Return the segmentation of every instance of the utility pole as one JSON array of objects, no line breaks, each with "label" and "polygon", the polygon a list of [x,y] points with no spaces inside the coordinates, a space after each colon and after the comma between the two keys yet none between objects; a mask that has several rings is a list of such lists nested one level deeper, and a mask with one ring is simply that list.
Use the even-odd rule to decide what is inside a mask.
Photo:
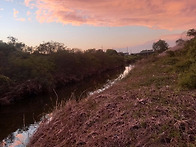
[{"label": "utility pole", "polygon": [[127,54],[129,54],[128,50],[128,46],[127,49]]}]

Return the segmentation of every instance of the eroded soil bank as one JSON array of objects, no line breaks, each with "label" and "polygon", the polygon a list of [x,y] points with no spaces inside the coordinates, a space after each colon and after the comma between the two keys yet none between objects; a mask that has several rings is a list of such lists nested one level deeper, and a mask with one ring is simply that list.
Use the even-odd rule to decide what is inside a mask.
[{"label": "eroded soil bank", "polygon": [[34,147],[41,146],[45,147],[60,146],[97,146],[101,147],[106,146],[120,146],[118,147],[127,146],[196,146],[196,90],[180,90],[177,85],[178,74],[177,74],[171,70],[172,68],[171,64],[165,64],[165,57],[149,57],[151,58],[139,62],[129,75],[129,76],[105,91],[82,100],[80,102],[72,101],[68,102],[57,110],[55,110],[51,121],[46,123],[42,123],[38,130],[31,139],[29,146]]}]

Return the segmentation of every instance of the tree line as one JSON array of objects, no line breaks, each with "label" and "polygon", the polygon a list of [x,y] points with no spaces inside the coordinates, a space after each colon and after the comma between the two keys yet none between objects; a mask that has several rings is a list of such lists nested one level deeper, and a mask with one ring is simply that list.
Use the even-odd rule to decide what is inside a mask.
[{"label": "tree line", "polygon": [[96,74],[119,67],[124,65],[124,57],[111,48],[105,51],[98,49],[100,50],[91,49],[83,51],[76,49],[68,49],[64,44],[52,41],[40,44],[36,49],[27,46],[13,37],[8,37],[9,41],[7,42],[0,41],[0,99],[9,97],[9,95],[16,96],[16,97],[26,95],[37,94],[44,91],[49,91],[54,88],[58,88],[65,85],[69,83],[76,82],[81,80],[92,75]]}]

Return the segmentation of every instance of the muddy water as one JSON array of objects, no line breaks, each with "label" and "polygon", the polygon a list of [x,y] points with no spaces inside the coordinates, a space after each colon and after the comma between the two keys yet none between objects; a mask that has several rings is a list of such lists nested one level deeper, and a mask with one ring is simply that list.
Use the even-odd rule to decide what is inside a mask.
[{"label": "muddy water", "polygon": [[38,97],[34,97],[21,101],[15,105],[9,106],[0,107],[0,146],[15,146],[20,145],[17,147],[24,147],[27,142],[28,142],[28,138],[32,135],[39,125],[39,123],[43,117],[49,117],[48,114],[53,110],[57,103],[68,100],[73,98],[78,100],[92,94],[100,92],[108,88],[112,85],[117,81],[125,77],[132,68],[132,66],[127,66],[127,67],[113,71],[107,72],[87,79],[81,82],[67,86],[48,95],[43,95]]}]

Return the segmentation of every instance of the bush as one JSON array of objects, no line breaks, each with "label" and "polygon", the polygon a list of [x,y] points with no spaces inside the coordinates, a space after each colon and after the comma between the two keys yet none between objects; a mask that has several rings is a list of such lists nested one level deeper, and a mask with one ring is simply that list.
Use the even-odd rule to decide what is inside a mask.
[{"label": "bush", "polygon": [[174,57],[170,58],[172,57],[168,58],[167,58],[164,60],[164,64],[169,65],[174,65],[179,62],[179,59]]},{"label": "bush", "polygon": [[196,88],[196,74],[192,72],[188,72],[186,73],[181,75],[179,81],[179,86],[183,88],[194,89]]},{"label": "bush", "polygon": [[183,60],[177,64],[176,65],[176,69],[179,73],[180,72],[179,80],[178,82],[180,87],[185,88],[191,89],[195,89],[196,87],[196,38],[195,38],[191,40],[189,40],[186,44],[186,51],[184,56],[182,55],[181,54]]},{"label": "bush", "polygon": [[176,73],[177,72],[184,72],[188,70],[192,64],[193,63],[189,60],[185,60],[187,59],[183,60],[182,58],[181,61],[177,62],[175,66]]},{"label": "bush", "polygon": [[189,60],[196,61],[196,38],[194,39],[193,39],[188,47],[188,49],[187,56],[191,59]]},{"label": "bush", "polygon": [[175,52],[170,50],[171,51],[166,51],[167,55],[170,57],[174,57],[175,56]]},{"label": "bush", "polygon": [[11,82],[10,78],[0,74],[0,94],[2,94],[8,90],[10,85],[11,85],[12,80]]},{"label": "bush", "polygon": [[[82,51],[74,49],[75,50],[67,50],[65,46],[59,43],[55,42],[48,42],[44,44],[41,44],[35,52],[31,54],[28,52],[22,51],[22,47],[19,51],[18,47],[13,44],[9,43],[0,42],[0,93],[3,93],[10,84],[10,88],[24,83],[27,81],[32,81],[37,82],[45,89],[53,88],[59,85],[64,85],[70,82],[76,82],[94,74],[97,74],[107,70],[113,69],[124,65],[124,57],[119,55],[115,50],[110,49],[105,52],[102,50],[97,50],[93,49],[82,52]],[[14,83],[10,83],[11,80]],[[11,79],[7,78],[10,77]]]},{"label": "bush", "polygon": [[10,78],[0,74],[0,84],[3,85],[9,85],[10,81],[11,82]]}]

